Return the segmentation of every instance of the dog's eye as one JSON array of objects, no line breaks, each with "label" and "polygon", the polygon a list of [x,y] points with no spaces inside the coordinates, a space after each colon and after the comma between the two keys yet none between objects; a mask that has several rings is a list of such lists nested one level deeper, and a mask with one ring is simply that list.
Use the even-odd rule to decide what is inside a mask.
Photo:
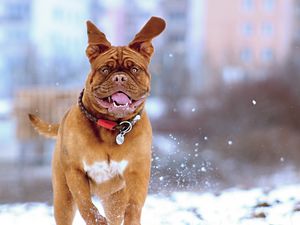
[{"label": "dog's eye", "polygon": [[137,74],[139,72],[139,68],[135,66],[131,68],[131,73],[133,74]]},{"label": "dog's eye", "polygon": [[100,69],[100,73],[104,75],[108,75],[110,71],[109,67],[105,66],[101,68]]}]

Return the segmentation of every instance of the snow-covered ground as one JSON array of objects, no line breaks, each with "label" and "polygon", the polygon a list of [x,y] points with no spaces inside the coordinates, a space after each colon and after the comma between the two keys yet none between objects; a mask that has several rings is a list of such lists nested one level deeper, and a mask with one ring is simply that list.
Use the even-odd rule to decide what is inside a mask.
[{"label": "snow-covered ground", "polygon": [[[300,225],[300,185],[294,185],[278,188],[270,191],[266,191],[261,189],[243,190],[234,189],[225,191],[218,195],[209,193],[197,194],[198,193],[179,192],[168,195],[150,195],[147,200],[143,213],[142,222],[143,225],[271,225]],[[20,204],[0,205],[0,224],[7,225],[22,225],[26,224],[37,225],[53,225],[54,222],[52,210],[52,206],[40,203],[27,203],[25,204]],[[85,225],[78,212],[75,219],[74,225]]]}]

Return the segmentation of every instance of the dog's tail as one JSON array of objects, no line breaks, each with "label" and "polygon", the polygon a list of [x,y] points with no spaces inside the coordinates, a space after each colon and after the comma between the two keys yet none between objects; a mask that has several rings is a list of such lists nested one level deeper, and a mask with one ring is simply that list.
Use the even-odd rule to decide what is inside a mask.
[{"label": "dog's tail", "polygon": [[38,117],[32,114],[28,114],[30,120],[32,125],[33,126],[35,130],[37,130],[39,134],[43,135],[49,138],[56,138],[57,134],[58,134],[59,124],[49,124],[45,122]]}]

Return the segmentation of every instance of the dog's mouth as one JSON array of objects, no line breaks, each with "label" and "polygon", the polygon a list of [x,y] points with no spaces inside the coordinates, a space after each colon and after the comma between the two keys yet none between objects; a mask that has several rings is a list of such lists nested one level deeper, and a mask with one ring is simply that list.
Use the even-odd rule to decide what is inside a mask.
[{"label": "dog's mouth", "polygon": [[144,102],[145,98],[145,96],[144,96],[137,100],[132,99],[129,95],[128,95],[123,92],[119,91],[117,92],[116,92],[110,96],[103,98],[98,98],[96,95],[96,100],[99,105],[104,108],[107,108],[109,113],[111,113],[115,115],[117,115],[117,117],[123,117],[132,113],[137,109],[139,105],[140,105]]}]

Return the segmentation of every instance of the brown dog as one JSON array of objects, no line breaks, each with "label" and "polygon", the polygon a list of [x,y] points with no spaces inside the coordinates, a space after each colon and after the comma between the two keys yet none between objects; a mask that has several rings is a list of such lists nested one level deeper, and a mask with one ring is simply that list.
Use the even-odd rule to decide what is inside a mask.
[{"label": "brown dog", "polygon": [[[140,225],[141,212],[147,193],[150,174],[152,132],[150,122],[144,109],[145,101],[150,91],[150,77],[148,66],[153,52],[152,39],[161,33],[165,27],[165,21],[156,17],[152,17],[128,46],[111,46],[102,32],[97,29],[91,22],[87,21],[88,45],[86,52],[91,65],[91,70],[86,81],[85,87],[79,98],[78,105],[73,106],[65,115],[60,124],[47,124],[35,116],[29,115],[32,124],[41,134],[57,138],[52,164],[55,220],[58,225],[71,225],[77,206],[86,224],[91,225],[101,224],[119,225],[123,220],[125,225]],[[102,201],[106,218],[101,215],[93,203],[91,198],[92,194],[98,196]]]}]

